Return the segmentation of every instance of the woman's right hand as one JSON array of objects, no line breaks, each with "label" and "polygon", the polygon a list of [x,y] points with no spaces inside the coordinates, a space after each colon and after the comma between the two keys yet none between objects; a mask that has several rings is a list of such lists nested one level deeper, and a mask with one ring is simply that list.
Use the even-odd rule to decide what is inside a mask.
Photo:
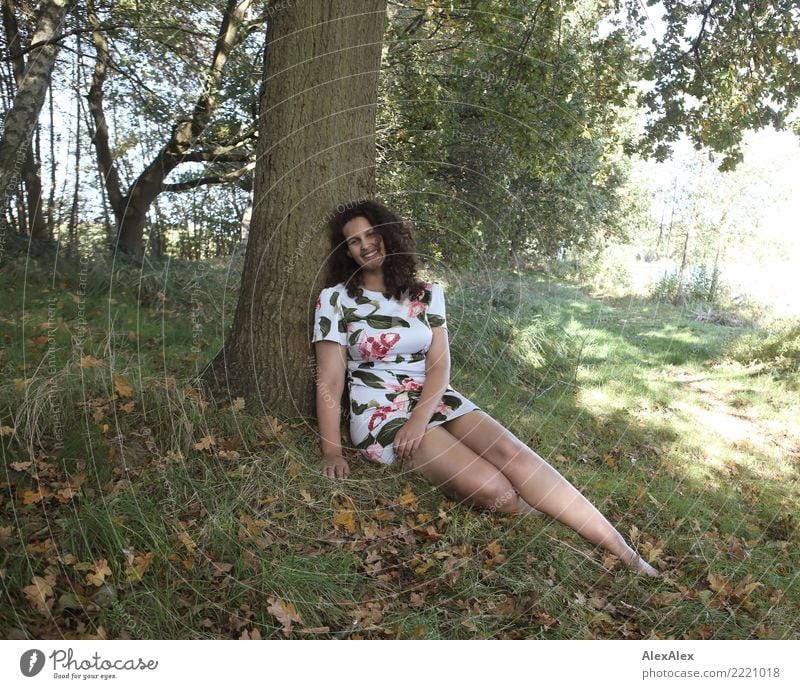
[{"label": "woman's right hand", "polygon": [[322,474],[332,479],[341,479],[348,478],[350,473],[349,465],[342,455],[324,459],[323,462]]}]

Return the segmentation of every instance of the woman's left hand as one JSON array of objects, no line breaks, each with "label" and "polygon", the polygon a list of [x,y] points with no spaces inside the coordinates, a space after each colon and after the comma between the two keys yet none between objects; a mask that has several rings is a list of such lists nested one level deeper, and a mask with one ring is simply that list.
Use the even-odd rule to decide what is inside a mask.
[{"label": "woman's left hand", "polygon": [[393,448],[396,458],[401,461],[411,458],[420,445],[427,428],[427,424],[419,417],[415,418],[412,415],[403,426],[399,429],[394,438],[393,444]]}]

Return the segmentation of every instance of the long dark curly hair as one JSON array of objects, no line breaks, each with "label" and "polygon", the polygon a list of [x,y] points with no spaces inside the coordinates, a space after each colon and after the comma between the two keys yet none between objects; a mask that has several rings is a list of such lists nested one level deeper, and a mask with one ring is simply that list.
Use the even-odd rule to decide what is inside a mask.
[{"label": "long dark curly hair", "polygon": [[325,286],[329,287],[343,282],[346,287],[348,296],[355,298],[363,296],[363,273],[358,263],[348,255],[343,229],[345,224],[356,217],[365,217],[383,240],[385,258],[382,266],[386,289],[385,296],[401,300],[405,291],[410,295],[416,295],[424,289],[425,283],[416,276],[419,262],[411,224],[403,221],[397,213],[386,205],[376,199],[363,199],[338,205],[328,223],[330,245]]}]

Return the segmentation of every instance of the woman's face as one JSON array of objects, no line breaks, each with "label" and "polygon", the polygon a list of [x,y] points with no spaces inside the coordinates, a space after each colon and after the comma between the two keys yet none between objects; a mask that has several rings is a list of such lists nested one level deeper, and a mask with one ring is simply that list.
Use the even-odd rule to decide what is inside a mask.
[{"label": "woman's face", "polygon": [[385,258],[385,252],[382,238],[378,232],[372,228],[370,222],[367,218],[359,216],[352,219],[344,225],[343,232],[347,249],[347,255],[354,259],[359,266],[366,270],[379,270]]}]

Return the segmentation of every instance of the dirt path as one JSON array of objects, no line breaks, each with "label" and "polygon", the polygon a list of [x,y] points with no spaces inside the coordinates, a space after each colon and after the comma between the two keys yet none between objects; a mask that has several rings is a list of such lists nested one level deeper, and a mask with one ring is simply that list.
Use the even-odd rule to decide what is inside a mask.
[{"label": "dirt path", "polygon": [[734,449],[748,445],[758,450],[768,457],[777,454],[800,456],[800,438],[793,435],[781,424],[775,420],[760,418],[757,411],[751,407],[736,407],[731,402],[731,392],[721,389],[715,382],[712,376],[705,374],[698,375],[685,371],[680,371],[672,378],[676,383],[697,394],[692,402],[677,402],[674,407],[695,418],[700,427],[721,437]]}]

